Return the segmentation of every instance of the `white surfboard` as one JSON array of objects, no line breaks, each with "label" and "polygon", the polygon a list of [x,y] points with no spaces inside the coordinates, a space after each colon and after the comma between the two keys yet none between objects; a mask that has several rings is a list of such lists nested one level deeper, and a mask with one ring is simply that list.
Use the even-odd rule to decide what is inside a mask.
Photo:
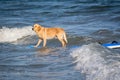
[{"label": "white surfboard", "polygon": [[110,48],[120,48],[120,43],[107,43],[102,45],[105,47]]}]

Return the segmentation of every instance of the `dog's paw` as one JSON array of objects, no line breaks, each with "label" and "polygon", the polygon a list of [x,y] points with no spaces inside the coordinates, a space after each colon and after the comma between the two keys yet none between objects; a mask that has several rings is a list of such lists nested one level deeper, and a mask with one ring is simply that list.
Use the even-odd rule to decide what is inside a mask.
[{"label": "dog's paw", "polygon": [[34,46],[32,47],[37,48],[39,46]]}]

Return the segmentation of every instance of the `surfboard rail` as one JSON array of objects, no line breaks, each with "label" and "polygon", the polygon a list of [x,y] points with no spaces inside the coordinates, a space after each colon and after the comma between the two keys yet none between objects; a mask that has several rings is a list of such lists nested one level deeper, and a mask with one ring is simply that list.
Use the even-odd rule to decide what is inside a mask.
[{"label": "surfboard rail", "polygon": [[120,43],[107,43],[105,44],[101,44],[105,47],[110,48],[120,48]]}]

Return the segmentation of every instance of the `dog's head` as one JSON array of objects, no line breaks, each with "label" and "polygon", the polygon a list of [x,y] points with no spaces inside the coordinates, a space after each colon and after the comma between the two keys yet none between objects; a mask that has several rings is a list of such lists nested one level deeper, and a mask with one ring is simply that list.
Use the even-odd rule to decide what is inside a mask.
[{"label": "dog's head", "polygon": [[33,31],[38,32],[41,30],[41,26],[38,24],[34,24],[33,28],[32,29]]}]

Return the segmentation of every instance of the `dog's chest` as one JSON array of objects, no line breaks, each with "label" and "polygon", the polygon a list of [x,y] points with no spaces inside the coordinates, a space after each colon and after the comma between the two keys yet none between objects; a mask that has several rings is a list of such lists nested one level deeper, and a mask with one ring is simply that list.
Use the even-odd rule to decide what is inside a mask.
[{"label": "dog's chest", "polygon": [[36,34],[41,38],[45,37],[44,36],[43,32],[40,32]]}]

